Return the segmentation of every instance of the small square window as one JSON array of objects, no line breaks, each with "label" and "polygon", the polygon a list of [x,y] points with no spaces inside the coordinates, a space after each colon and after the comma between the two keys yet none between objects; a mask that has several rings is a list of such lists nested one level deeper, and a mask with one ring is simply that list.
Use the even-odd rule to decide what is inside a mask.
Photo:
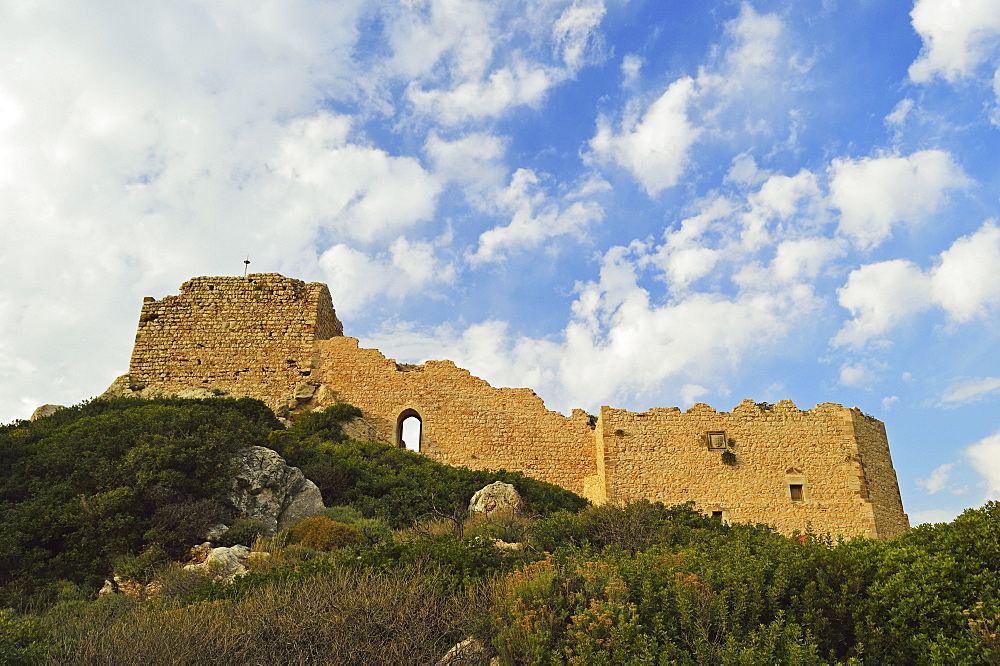
[{"label": "small square window", "polygon": [[724,432],[707,432],[708,449],[726,449],[726,437]]},{"label": "small square window", "polygon": [[723,517],[723,512],[721,511],[712,511],[711,517],[713,519],[721,521]]},{"label": "small square window", "polygon": [[791,500],[796,501],[803,501],[803,484],[790,484],[789,487]]}]

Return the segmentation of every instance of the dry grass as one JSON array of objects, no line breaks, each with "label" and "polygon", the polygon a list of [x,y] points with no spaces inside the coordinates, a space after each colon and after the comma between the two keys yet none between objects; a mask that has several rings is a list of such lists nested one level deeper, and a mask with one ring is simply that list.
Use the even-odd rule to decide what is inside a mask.
[{"label": "dry grass", "polygon": [[435,571],[414,569],[388,573],[342,570],[321,573],[302,583],[283,583],[268,587],[235,601],[214,601],[173,608],[166,604],[126,604],[113,602],[73,618],[66,618],[53,628],[60,648],[54,663],[137,664],[239,664],[252,663],[297,664],[432,664],[463,637],[476,616],[486,612],[481,595],[448,595]]}]

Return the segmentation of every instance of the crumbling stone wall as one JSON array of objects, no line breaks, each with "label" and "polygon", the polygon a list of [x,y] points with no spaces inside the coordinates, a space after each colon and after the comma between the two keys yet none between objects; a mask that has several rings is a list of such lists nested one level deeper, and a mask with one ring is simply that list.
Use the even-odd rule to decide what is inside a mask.
[{"label": "crumbling stone wall", "polygon": [[830,402],[803,411],[787,400],[772,406],[745,401],[730,412],[721,412],[701,403],[684,412],[676,408],[657,408],[637,413],[603,406],[596,417],[577,409],[568,417],[548,409],[531,389],[495,388],[449,361],[429,361],[420,365],[400,365],[373,349],[361,349],[356,338],[344,337],[326,285],[289,279],[276,274],[253,274],[245,278],[195,278],[182,286],[180,295],[144,302],[128,379],[131,388],[180,393],[193,388],[218,389],[230,395],[258,397],[284,415],[346,401],[361,409],[374,437],[400,446],[403,419],[414,415],[422,421],[420,452],[442,462],[474,468],[515,470],[575,491],[596,502],[650,499],[672,504],[694,500],[699,509],[730,521],[768,523],[787,533],[797,530],[887,538],[908,530],[882,422]]},{"label": "crumbling stone wall", "polygon": [[135,391],[150,385],[172,393],[192,388],[218,389],[229,394],[256,397],[277,408],[300,383],[309,381],[312,370],[313,350],[316,340],[342,335],[342,325],[337,318],[327,286],[319,283],[306,283],[271,273],[236,277],[197,277],[183,284],[179,295],[156,300],[148,297],[143,304],[129,370],[129,385]]},{"label": "crumbling stone wall", "polygon": [[402,420],[409,416],[417,416],[421,422],[421,452],[442,462],[474,468],[516,470],[582,494],[595,478],[594,430],[590,417],[578,409],[570,418],[546,409],[541,399],[530,389],[496,388],[449,361],[431,361],[415,366],[402,366],[373,349],[360,349],[356,338],[338,337],[317,343],[316,380],[334,392],[336,399],[357,406],[388,442],[400,443]]},{"label": "crumbling stone wall", "polygon": [[[622,501],[645,498],[672,504],[694,500],[702,511],[719,512],[725,521],[773,523],[781,532],[805,531],[810,525],[814,531],[888,538],[908,529],[881,422],[838,404],[824,403],[804,412],[786,399],[770,407],[745,400],[731,412],[720,412],[700,402],[685,412],[675,408],[660,408],[638,413],[604,407],[600,410],[598,455],[602,458],[607,500]],[[721,440],[724,448],[710,448],[709,433]],[[722,455],[727,449],[735,458],[735,464],[727,464]],[[800,487],[801,497],[793,497],[793,486]]]}]

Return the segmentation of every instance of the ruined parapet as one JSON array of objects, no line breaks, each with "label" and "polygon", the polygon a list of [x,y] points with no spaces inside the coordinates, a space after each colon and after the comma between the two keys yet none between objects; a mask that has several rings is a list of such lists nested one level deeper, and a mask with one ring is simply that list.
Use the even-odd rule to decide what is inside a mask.
[{"label": "ruined parapet", "polygon": [[282,405],[301,383],[308,382],[313,370],[313,347],[316,340],[342,335],[342,325],[336,315],[328,288],[324,284],[303,282],[272,273],[236,277],[198,277],[183,284],[179,294],[158,300],[147,298],[143,305],[128,375],[129,390],[172,393],[201,388],[217,392],[260,398],[276,409]]},{"label": "ruined parapet", "polygon": [[637,499],[659,500],[670,505],[694,500],[698,509],[727,521],[769,523],[786,533],[811,529],[819,532],[889,538],[908,529],[882,423],[836,403],[823,403],[810,410],[800,410],[788,399],[773,405],[745,400],[731,412],[721,412],[700,403],[683,412],[676,408],[658,408],[637,412],[602,407],[598,424],[598,467],[606,483],[603,500],[625,502]]}]

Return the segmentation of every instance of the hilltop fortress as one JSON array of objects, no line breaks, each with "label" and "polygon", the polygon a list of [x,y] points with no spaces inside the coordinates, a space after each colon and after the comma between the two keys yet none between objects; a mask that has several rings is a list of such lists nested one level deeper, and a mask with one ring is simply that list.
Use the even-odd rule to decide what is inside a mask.
[{"label": "hilltop fortress", "polygon": [[786,533],[799,530],[888,538],[908,530],[883,423],[854,409],[828,402],[803,411],[786,399],[773,406],[746,400],[727,413],[699,403],[689,409],[657,408],[638,413],[604,406],[595,416],[575,408],[569,417],[546,409],[541,399],[528,388],[496,388],[445,359],[416,365],[399,364],[374,349],[359,348],[357,338],[345,337],[326,285],[295,280],[271,273],[236,277],[198,277],[183,284],[179,295],[144,301],[128,374],[117,380],[106,395],[206,395],[212,392],[260,398],[284,418],[344,401],[361,409],[371,438],[402,446],[402,423],[411,416],[421,420],[419,452],[445,463],[475,468],[516,470],[583,495],[596,503],[646,499],[674,504],[693,500],[699,510],[733,522],[766,522]]}]

